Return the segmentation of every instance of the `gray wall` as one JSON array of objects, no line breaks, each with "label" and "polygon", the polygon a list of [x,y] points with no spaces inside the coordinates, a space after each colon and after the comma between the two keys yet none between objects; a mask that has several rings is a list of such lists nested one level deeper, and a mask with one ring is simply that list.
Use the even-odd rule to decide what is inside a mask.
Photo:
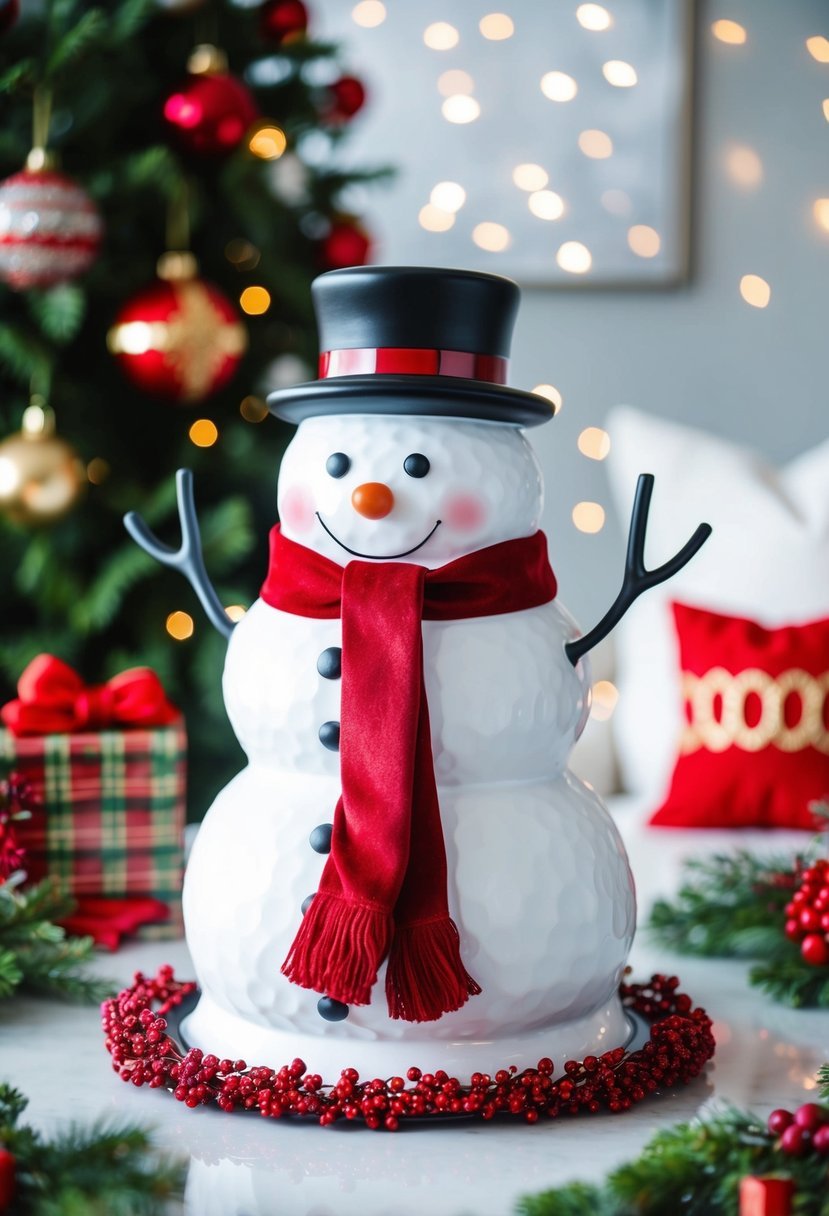
[{"label": "gray wall", "polygon": [[[623,536],[611,510],[603,532],[590,536],[576,532],[569,515],[574,502],[589,498],[610,506],[605,468],[577,453],[576,440],[583,427],[601,424],[612,405],[622,402],[751,444],[771,458],[784,461],[829,434],[826,385],[829,368],[829,238],[812,220],[812,201],[829,195],[829,126],[822,113],[822,100],[829,97],[829,65],[816,62],[804,47],[807,36],[829,33],[828,0],[728,0],[727,4],[699,1],[697,15],[693,270],[689,284],[671,292],[525,291],[514,347],[511,383],[524,387],[550,381],[563,393],[564,405],[557,419],[532,434],[548,480],[544,523],[563,598],[585,627],[601,614],[616,592],[623,558]],[[750,192],[735,187],[724,171],[723,156],[730,142],[751,146],[763,161],[763,181]],[[772,285],[771,303],[764,311],[748,306],[739,295],[739,280],[746,273],[759,274]],[[745,46],[726,46],[711,37],[710,23],[723,16],[744,24],[749,36]],[[657,485],[653,511],[671,488]]]}]

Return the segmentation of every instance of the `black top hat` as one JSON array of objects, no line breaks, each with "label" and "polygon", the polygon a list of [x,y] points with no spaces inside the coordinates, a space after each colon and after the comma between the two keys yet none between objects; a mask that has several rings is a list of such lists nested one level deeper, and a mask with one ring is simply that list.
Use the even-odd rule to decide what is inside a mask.
[{"label": "black top hat", "polygon": [[269,407],[276,416],[294,423],[315,415],[355,413],[412,414],[478,419],[531,427],[553,417],[553,405],[539,395],[505,386],[512,331],[520,295],[517,284],[501,276],[454,269],[367,266],[347,268],[322,274],[311,287],[319,331],[321,353],[318,380],[275,391],[268,396]]}]

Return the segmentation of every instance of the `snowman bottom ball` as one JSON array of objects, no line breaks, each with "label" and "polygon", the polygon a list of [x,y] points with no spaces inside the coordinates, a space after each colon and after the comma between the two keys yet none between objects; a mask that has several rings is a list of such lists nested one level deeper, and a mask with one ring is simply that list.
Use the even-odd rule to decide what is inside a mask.
[{"label": "snowman bottom ball", "polygon": [[[332,1079],[351,1066],[364,1077],[403,1074],[412,1065],[429,1072],[441,1068],[460,1079],[511,1065],[527,1067],[546,1055],[561,1063],[627,1044],[629,1034],[617,991],[633,937],[635,913],[631,873],[615,826],[596,796],[569,773],[540,783],[439,789],[450,882],[450,910],[459,930],[464,961],[482,989],[461,1008],[423,1025],[388,1018],[382,970],[370,1005],[350,1007],[343,1021],[327,1021],[318,1013],[319,994],[291,985],[274,963],[287,955],[303,900],[316,889],[323,861],[308,843],[337,790],[335,781],[273,772],[250,766],[223,791],[197,838],[183,895],[187,936],[203,996],[183,1027],[186,1041],[218,1054],[276,1067],[300,1055],[312,1070]],[[229,856],[241,881],[226,896]],[[239,834],[242,820],[250,820],[250,830]]]}]

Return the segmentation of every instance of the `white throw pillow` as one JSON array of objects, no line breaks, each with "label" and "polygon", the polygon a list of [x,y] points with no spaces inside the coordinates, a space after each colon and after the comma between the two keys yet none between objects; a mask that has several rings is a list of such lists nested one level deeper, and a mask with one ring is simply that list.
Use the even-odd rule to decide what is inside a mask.
[{"label": "white throw pillow", "polygon": [[714,532],[699,554],[674,579],[643,594],[616,630],[619,698],[613,721],[624,787],[647,798],[653,811],[665,795],[675,761],[681,720],[677,646],[669,604],[674,600],[730,615],[751,618],[770,628],[829,617],[829,440],[777,470],[753,449],[625,407],[616,407],[605,424],[613,441],[607,467],[621,519],[628,521],[638,474],[646,471],[655,475],[645,559],[650,568],[673,556],[703,520],[711,524]]}]

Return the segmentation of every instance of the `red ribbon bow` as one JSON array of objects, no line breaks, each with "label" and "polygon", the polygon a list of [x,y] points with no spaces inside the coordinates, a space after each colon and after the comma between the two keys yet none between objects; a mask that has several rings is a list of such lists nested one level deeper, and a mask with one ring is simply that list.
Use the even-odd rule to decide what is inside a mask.
[{"label": "red ribbon bow", "polygon": [[87,686],[72,668],[54,656],[42,654],[29,663],[18,681],[18,698],[7,703],[0,711],[3,722],[14,735],[37,735],[55,733],[69,733],[85,729],[94,730],[112,726],[150,727],[170,724],[180,713],[168,700],[157,676],[150,668],[134,668],[123,672],[101,685]]}]

